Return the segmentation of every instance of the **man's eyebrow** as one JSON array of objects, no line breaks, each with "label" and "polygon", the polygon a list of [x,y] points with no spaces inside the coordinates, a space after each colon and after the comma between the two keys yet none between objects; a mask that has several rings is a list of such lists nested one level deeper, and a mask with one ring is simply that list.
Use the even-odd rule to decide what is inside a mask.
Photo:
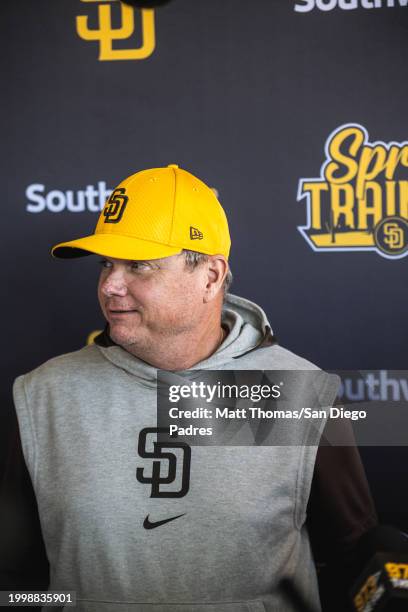
[{"label": "man's eyebrow", "polygon": [[153,265],[158,265],[164,260],[159,259],[149,260],[136,259],[134,260],[126,260],[130,263],[139,263]]}]

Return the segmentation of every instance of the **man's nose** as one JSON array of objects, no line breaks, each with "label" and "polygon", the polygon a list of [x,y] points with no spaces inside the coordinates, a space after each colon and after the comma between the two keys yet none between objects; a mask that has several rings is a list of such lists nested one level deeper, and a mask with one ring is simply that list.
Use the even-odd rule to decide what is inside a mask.
[{"label": "man's nose", "polygon": [[125,278],[123,273],[119,270],[111,270],[107,276],[103,281],[101,287],[102,293],[108,297],[114,295],[118,296],[123,297],[127,294],[127,286]]}]

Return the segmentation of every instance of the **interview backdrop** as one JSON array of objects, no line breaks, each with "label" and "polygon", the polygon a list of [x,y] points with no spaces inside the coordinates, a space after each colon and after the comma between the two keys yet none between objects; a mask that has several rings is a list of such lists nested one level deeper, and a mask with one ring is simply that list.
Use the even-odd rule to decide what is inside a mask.
[{"label": "interview backdrop", "polygon": [[[403,369],[407,367],[408,143],[407,108],[408,0],[175,0],[153,10],[133,8],[114,0],[2,0],[1,7],[3,79],[2,300],[2,456],[8,434],[12,379],[50,358],[83,347],[90,333],[104,327],[96,297],[98,257],[61,261],[50,258],[51,245],[91,233],[109,192],[125,177],[140,169],[177,163],[215,188],[229,218],[232,243],[230,263],[234,276],[232,291],[262,305],[281,344],[326,369]],[[407,449],[363,449],[363,456],[381,516],[408,528],[407,499],[401,499],[401,479],[406,482]]]}]

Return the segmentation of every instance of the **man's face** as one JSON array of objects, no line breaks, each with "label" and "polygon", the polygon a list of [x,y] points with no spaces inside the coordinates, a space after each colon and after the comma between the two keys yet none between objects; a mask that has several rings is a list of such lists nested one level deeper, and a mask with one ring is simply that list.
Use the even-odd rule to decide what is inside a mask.
[{"label": "man's face", "polygon": [[155,340],[177,335],[193,330],[203,315],[203,291],[205,287],[205,270],[199,265],[193,272],[186,268],[183,253],[166,258],[146,261],[136,261],[108,258],[104,258],[101,262],[102,267],[98,287],[98,296],[102,311],[110,326],[110,336],[114,342],[124,347],[133,346],[143,348]]}]

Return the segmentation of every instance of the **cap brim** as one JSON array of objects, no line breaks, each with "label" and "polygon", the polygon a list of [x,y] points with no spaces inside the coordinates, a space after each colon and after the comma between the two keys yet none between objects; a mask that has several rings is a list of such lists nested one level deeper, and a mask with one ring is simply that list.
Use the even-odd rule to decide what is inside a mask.
[{"label": "cap brim", "polygon": [[181,252],[182,248],[165,245],[132,237],[100,233],[78,239],[71,241],[58,244],[52,248],[51,253],[55,258],[74,258],[81,257],[93,254],[120,259],[135,260],[141,260],[158,259],[174,255]]}]

